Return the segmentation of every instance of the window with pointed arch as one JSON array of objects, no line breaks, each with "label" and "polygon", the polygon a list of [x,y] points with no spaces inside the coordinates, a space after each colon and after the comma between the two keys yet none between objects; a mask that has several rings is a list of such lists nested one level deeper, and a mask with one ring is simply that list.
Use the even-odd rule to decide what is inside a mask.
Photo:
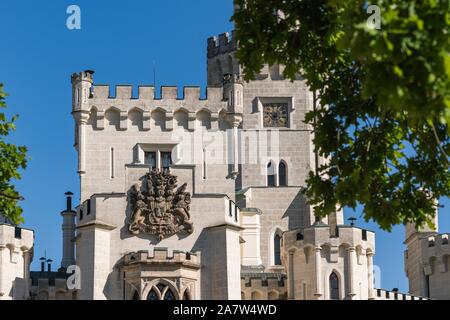
[{"label": "window with pointed arch", "polygon": [[152,289],[149,293],[147,297],[147,300],[159,300],[158,297],[158,296],[154,289]]},{"label": "window with pointed arch", "polygon": [[160,283],[153,287],[147,296],[147,300],[177,300],[175,294],[170,287],[162,283]]},{"label": "window with pointed arch", "polygon": [[185,290],[183,294],[183,296],[182,300],[190,300],[190,299],[189,295],[188,290]]},{"label": "window with pointed arch", "polygon": [[285,162],[283,161],[282,160],[279,164],[278,172],[279,176],[279,186],[287,186],[287,167]]},{"label": "window with pointed arch", "polygon": [[267,186],[270,187],[275,187],[276,185],[276,178],[275,169],[276,171],[275,165],[271,160],[267,165]]},{"label": "window with pointed arch", "polygon": [[281,237],[279,234],[275,234],[274,239],[274,265],[281,265]]},{"label": "window with pointed arch", "polygon": [[139,294],[138,291],[134,291],[134,293],[132,299],[133,300],[140,300]]},{"label": "window with pointed arch", "polygon": [[331,300],[338,300],[340,299],[339,286],[339,279],[336,273],[334,272],[332,272],[329,278],[330,297]]},{"label": "window with pointed arch", "polygon": [[165,293],[163,301],[164,300],[176,300],[175,296],[171,290],[172,289],[167,289],[166,293]]}]

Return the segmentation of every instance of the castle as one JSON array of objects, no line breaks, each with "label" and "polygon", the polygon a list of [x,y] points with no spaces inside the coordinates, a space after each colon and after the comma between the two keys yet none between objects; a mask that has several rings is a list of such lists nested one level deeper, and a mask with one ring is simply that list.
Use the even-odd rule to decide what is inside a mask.
[{"label": "castle", "polygon": [[[235,56],[237,46],[234,35],[222,34],[217,38],[209,38],[207,44],[207,83],[206,98],[201,97],[200,87],[184,87],[181,93],[174,87],[162,87],[160,98],[156,98],[154,86],[140,86],[135,94],[131,86],[120,85],[113,90],[108,86],[95,84],[93,70],[72,74],[72,112],[75,122],[75,147],[78,153],[78,171],[80,178],[80,204],[72,209],[72,194],[67,192],[67,206],[62,213],[63,257],[58,271],[51,271],[51,261],[41,259],[41,271],[29,272],[29,266],[33,256],[33,231],[17,227],[6,221],[0,222],[0,299],[86,299],[155,300],[242,299],[246,300],[277,299],[309,300],[348,299],[406,300],[432,298],[441,299],[450,298],[450,284],[448,235],[441,235],[432,230],[417,231],[412,225],[407,229],[405,265],[410,284],[410,295],[374,288],[373,259],[375,252],[375,232],[344,223],[343,212],[338,210],[324,219],[317,219],[302,194],[308,172],[324,161],[313,153],[312,128],[303,122],[306,113],[314,108],[315,98],[300,74],[294,82],[284,78],[282,65],[265,66],[255,80],[246,83],[241,76],[241,67]],[[77,265],[81,274],[79,286],[69,287],[67,269]]]}]

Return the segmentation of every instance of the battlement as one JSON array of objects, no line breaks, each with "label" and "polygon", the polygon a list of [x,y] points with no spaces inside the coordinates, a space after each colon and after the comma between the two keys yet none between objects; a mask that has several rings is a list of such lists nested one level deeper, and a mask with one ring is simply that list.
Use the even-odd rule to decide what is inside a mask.
[{"label": "battlement", "polygon": [[448,245],[449,243],[449,234],[439,234],[437,235],[432,235],[426,238],[427,244],[428,242],[428,247],[434,247],[437,245]]},{"label": "battlement", "polygon": [[152,250],[143,250],[126,254],[123,258],[123,265],[146,264],[159,264],[163,263],[176,264],[188,265],[196,267],[200,267],[200,254],[177,250],[170,250],[167,248],[159,248],[157,247]]},{"label": "battlement", "polygon": [[429,300],[431,299],[420,297],[414,296],[409,294],[401,293],[397,291],[392,291],[381,289],[376,289],[376,296],[375,300]]},{"label": "battlement", "polygon": [[260,272],[262,273],[241,273],[241,279],[243,280],[246,287],[285,287],[286,274],[280,273],[266,273]]},{"label": "battlement", "polygon": [[237,50],[237,43],[235,35],[235,31],[232,31],[231,37],[228,33],[223,33],[216,37],[212,37],[208,38],[207,43],[207,57],[212,58],[219,55],[233,52]]},{"label": "battlement", "polygon": [[93,81],[93,75],[95,72],[91,70],[87,70],[77,73],[73,73],[71,77],[72,84],[73,84],[80,81],[87,81],[92,83]]},{"label": "battlement", "polygon": [[[143,85],[138,86],[138,90],[137,95],[133,95],[133,85],[118,85],[112,88],[108,85],[93,85],[92,91],[90,97],[89,97],[91,101],[102,100],[107,100],[111,103],[115,100],[139,100],[144,101],[173,102],[174,101],[190,103],[203,101],[204,102],[210,102],[221,103],[223,99],[223,89],[218,87],[206,87],[206,98],[201,98],[201,88],[198,86],[185,86],[179,91],[177,86],[161,86],[160,91],[160,98],[157,98],[155,94],[155,86]],[[113,88],[114,95],[109,94]]]},{"label": "battlement", "polygon": [[[307,228],[288,231],[283,234],[284,246],[288,252],[291,247],[319,247],[324,246],[333,248],[337,248],[343,246],[350,248],[353,247],[359,247],[365,253],[375,254],[375,236],[374,232],[353,226],[342,225],[338,225],[334,235],[330,234],[330,228],[327,224],[320,223]],[[331,255],[333,256],[337,253],[335,250],[331,250]]]},{"label": "battlement", "polygon": [[444,234],[434,234],[426,236],[420,239],[421,246],[422,250],[422,258],[424,262],[428,262],[435,258],[441,258],[450,255],[449,233]]},{"label": "battlement", "polygon": [[283,300],[287,298],[286,293],[287,286],[286,285],[286,274],[282,273],[252,272],[241,272],[241,298],[244,300],[274,300],[283,299]]}]

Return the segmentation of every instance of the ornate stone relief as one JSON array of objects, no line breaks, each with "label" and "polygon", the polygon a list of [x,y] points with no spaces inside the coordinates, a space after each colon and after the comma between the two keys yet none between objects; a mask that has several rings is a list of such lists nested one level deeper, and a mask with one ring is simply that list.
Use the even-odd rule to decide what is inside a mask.
[{"label": "ornate stone relief", "polygon": [[180,232],[185,232],[189,234],[193,233],[193,224],[190,220],[190,207],[191,197],[190,193],[185,191],[187,186],[186,182],[177,189],[177,177],[167,172],[162,172],[158,170],[153,170],[145,175],[141,183],[133,186],[130,193],[129,199],[132,210],[131,218],[129,221],[129,231],[133,234],[147,234],[156,235],[161,240]]},{"label": "ornate stone relief", "polygon": [[268,103],[263,105],[263,121],[264,127],[288,127],[288,103]]}]

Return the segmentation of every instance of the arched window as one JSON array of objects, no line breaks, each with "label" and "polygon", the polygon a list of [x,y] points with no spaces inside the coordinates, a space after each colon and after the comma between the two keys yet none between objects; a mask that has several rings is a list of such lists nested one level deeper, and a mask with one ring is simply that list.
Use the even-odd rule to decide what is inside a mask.
[{"label": "arched window", "polygon": [[276,234],[275,233],[274,240],[274,265],[281,265],[281,239],[280,235]]},{"label": "arched window", "polygon": [[147,300],[159,300],[158,297],[157,293],[152,289],[149,293],[147,297]]},{"label": "arched window", "polygon": [[173,293],[170,289],[168,289],[165,294],[164,296],[164,300],[175,300],[175,297]]},{"label": "arched window", "polygon": [[[132,300],[140,300],[139,294],[136,290],[133,295]],[[149,298],[148,300],[150,300]]]},{"label": "arched window", "polygon": [[339,279],[335,272],[332,272],[329,278],[330,297],[331,300],[338,300],[340,299],[339,288]]},{"label": "arched window", "polygon": [[190,300],[189,293],[188,295],[188,290],[186,289],[183,294],[183,296],[182,300]]},{"label": "arched window", "polygon": [[287,186],[287,170],[286,165],[284,161],[281,161],[279,165],[279,171],[278,169],[279,175],[279,186]]},{"label": "arched window", "polygon": [[276,170],[274,165],[271,160],[271,162],[268,163],[267,168],[267,186],[270,187],[275,187],[275,182],[276,178],[275,171]]}]

